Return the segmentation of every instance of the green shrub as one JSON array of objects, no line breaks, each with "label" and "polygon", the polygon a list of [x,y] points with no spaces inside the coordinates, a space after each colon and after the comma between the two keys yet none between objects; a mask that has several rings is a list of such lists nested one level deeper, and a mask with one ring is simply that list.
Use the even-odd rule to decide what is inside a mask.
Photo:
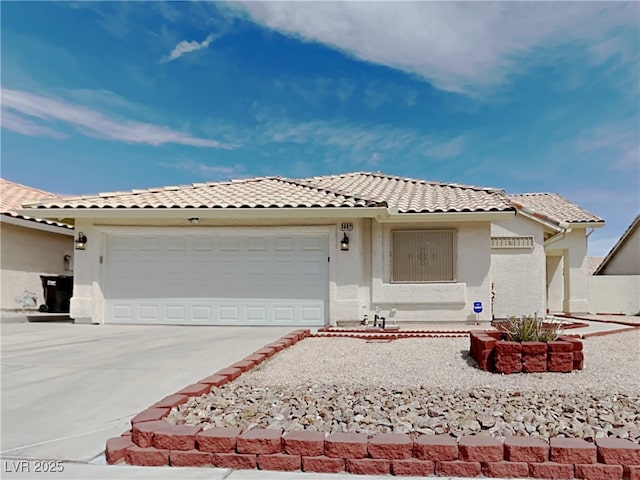
[{"label": "green shrub", "polygon": [[537,315],[518,318],[511,316],[503,326],[503,328],[507,336],[507,340],[516,342],[531,341],[547,342],[556,340],[562,333],[560,324],[550,323],[545,324],[543,318],[538,318]]}]

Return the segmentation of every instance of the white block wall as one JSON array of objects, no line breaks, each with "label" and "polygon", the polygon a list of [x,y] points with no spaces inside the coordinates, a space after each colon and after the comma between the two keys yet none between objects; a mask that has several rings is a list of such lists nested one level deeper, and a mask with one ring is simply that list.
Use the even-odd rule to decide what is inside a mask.
[{"label": "white block wall", "polygon": [[588,276],[589,305],[591,313],[608,313],[632,315],[640,314],[640,275],[604,275],[600,276]]}]

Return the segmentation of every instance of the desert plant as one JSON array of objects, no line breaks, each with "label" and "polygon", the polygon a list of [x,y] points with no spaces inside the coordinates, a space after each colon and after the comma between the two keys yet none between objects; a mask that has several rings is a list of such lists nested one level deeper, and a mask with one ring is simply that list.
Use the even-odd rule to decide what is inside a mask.
[{"label": "desert plant", "polygon": [[560,324],[545,324],[543,318],[538,318],[537,315],[518,318],[511,316],[503,326],[505,332],[508,340],[517,342],[530,341],[534,341],[547,342],[556,340],[562,333]]}]

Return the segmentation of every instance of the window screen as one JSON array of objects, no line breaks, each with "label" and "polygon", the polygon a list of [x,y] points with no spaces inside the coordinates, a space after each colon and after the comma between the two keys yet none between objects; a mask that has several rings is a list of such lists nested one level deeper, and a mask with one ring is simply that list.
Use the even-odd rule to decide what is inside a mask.
[{"label": "window screen", "polygon": [[449,230],[426,230],[422,231],[392,231],[392,282],[428,282],[455,281],[455,231]]}]

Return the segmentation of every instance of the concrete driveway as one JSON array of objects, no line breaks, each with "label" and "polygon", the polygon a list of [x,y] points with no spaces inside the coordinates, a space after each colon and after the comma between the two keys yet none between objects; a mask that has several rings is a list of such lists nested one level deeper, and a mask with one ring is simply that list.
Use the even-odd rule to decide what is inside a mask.
[{"label": "concrete driveway", "polygon": [[217,327],[82,325],[67,323],[1,323],[2,364],[1,369],[1,434],[0,457],[16,459],[48,459],[87,463],[103,452],[106,439],[128,430],[131,417],[163,397],[241,359],[266,344],[295,329],[291,327]]},{"label": "concrete driveway", "polygon": [[[356,476],[347,474],[318,474],[205,468],[106,466],[103,453],[107,439],[129,429],[129,420],[135,414],[169,394],[241,359],[253,351],[295,329],[291,327],[209,327],[76,325],[68,323],[25,323],[14,319],[3,319],[1,326],[1,412],[0,477],[4,479],[82,479],[109,480],[124,479],[293,480],[325,479],[330,480],[353,480]],[[52,460],[47,464],[63,470],[56,472],[35,471],[39,464],[36,460]],[[356,480],[374,480],[399,477],[358,475]],[[443,480],[467,480],[457,477],[439,477]]]}]

